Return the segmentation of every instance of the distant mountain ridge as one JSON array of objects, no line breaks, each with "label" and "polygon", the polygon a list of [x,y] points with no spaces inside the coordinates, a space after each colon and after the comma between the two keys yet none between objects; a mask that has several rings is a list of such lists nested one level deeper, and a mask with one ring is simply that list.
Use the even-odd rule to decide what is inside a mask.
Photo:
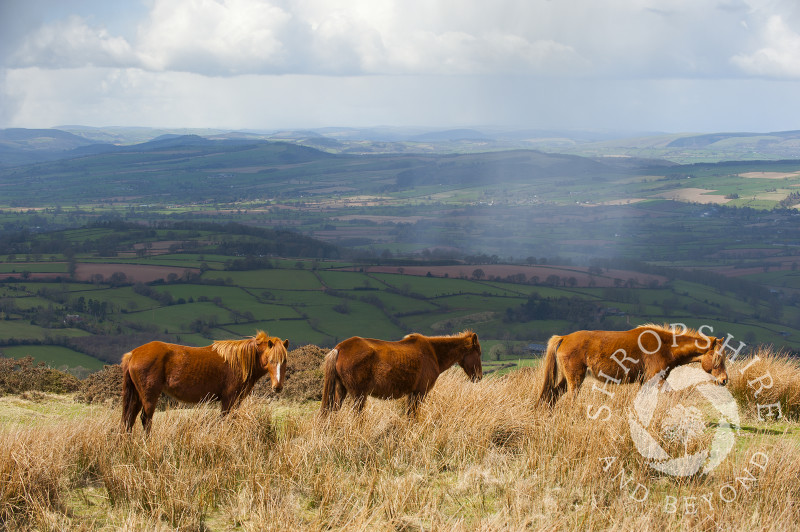
[{"label": "distant mountain ridge", "polygon": [[56,129],[33,129],[11,128],[0,130],[0,166],[14,166],[49,160],[55,160],[61,158],[64,154],[76,149],[91,145],[92,141],[71,133]]},{"label": "distant mountain ridge", "polygon": [[[91,142],[82,137],[68,132],[56,129],[36,129],[10,128],[0,130],[0,142],[7,143],[13,143],[24,146],[26,141],[49,138],[56,142],[59,142],[70,145],[84,145]],[[37,145],[29,145],[30,149],[37,149]]]},{"label": "distant mountain ridge", "polygon": [[705,147],[718,142],[730,139],[754,137],[762,138],[774,137],[787,140],[800,139],[800,130],[787,131],[766,133],[716,133],[681,137],[668,144],[669,147]]},{"label": "distant mountain ridge", "polygon": [[68,152],[59,160],[0,170],[0,183],[10,204],[27,206],[62,202],[133,201],[144,203],[161,201],[180,202],[236,201],[262,198],[291,196],[299,198],[334,193],[379,194],[427,185],[472,186],[483,181],[521,183],[537,180],[547,181],[580,178],[602,179],[607,175],[633,174],[643,167],[661,166],[672,163],[626,158],[590,158],[519,149],[456,154],[392,154],[360,155],[336,154],[297,143],[251,139],[211,139],[196,135],[165,134],[145,143],[123,146],[92,144]]},{"label": "distant mountain ridge", "polygon": [[337,154],[427,154],[472,153],[524,149],[592,157],[615,156],[668,160],[681,163],[694,162],[716,162],[726,160],[772,160],[800,158],[800,130],[763,133],[742,132],[686,133],[681,134],[519,129],[490,127],[450,129],[395,127],[350,128],[346,127],[288,130],[240,130],[128,127],[97,128],[82,126],[63,126],[55,129],[33,129],[13,128],[0,130],[0,167],[10,167],[122,151],[144,151],[173,148],[177,146],[211,147],[214,141],[231,148],[265,142],[282,141]]}]

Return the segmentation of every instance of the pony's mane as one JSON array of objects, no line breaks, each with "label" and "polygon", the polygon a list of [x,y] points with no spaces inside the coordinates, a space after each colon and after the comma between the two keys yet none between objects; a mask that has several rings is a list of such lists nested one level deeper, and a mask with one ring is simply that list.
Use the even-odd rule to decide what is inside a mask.
[{"label": "pony's mane", "polygon": [[406,335],[403,339],[406,339],[414,335],[419,335],[432,340],[439,339],[462,338],[467,338],[473,334],[473,331],[469,329],[465,329],[465,330],[459,333],[452,334],[448,335],[430,336],[422,335],[418,333],[411,333]]},{"label": "pony's mane", "polygon": [[[258,330],[255,336],[241,340],[225,340],[217,341],[212,344],[212,349],[225,359],[232,369],[241,371],[243,381],[248,379],[252,374],[257,360],[259,344],[269,341],[269,336],[264,331]],[[269,362],[282,363],[286,360],[286,349],[282,342],[275,338],[275,342],[269,353]]]},{"label": "pony's mane", "polygon": [[[669,324],[664,324],[646,323],[636,327],[636,329],[641,329],[645,328],[654,330],[671,335],[676,329],[672,328]],[[702,335],[695,329],[687,327],[683,332],[682,335],[690,336],[696,338],[702,338]]]},{"label": "pony's mane", "polygon": [[[648,323],[637,326],[636,329],[643,329],[643,328],[655,330],[667,334],[673,334],[674,329],[668,324],[663,324]],[[712,363],[714,367],[719,367],[722,363],[725,357],[724,353],[717,349],[712,352]],[[699,331],[695,329],[687,327],[682,335],[689,336],[698,339],[704,338],[699,332]]]}]

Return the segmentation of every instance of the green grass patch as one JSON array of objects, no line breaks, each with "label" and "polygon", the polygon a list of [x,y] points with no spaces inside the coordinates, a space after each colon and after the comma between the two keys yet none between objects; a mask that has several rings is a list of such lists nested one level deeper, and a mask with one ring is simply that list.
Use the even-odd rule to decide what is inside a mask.
[{"label": "green grass patch", "polygon": [[306,290],[322,290],[322,285],[311,271],[303,270],[266,269],[240,272],[207,272],[203,275],[204,279],[209,278],[213,279],[221,276],[232,284],[238,286],[256,289],[283,289]]},{"label": "green grass patch", "polygon": [[[370,274],[370,276],[381,283],[402,293],[412,293],[422,295],[430,298],[463,293],[482,293],[488,289],[479,283],[467,280],[448,278],[430,278],[426,277],[395,274],[376,274]],[[377,284],[372,286],[381,286]]]},{"label": "green grass patch", "polygon": [[94,370],[102,369],[104,362],[66,347],[51,345],[22,345],[18,346],[12,346],[0,347],[0,352],[7,357],[20,359],[30,355],[36,363],[43,362],[54,368],[61,368],[64,366],[71,368],[78,367],[82,367]]},{"label": "green grass patch", "polygon": [[21,340],[42,340],[43,338],[60,336],[71,337],[89,336],[90,334],[83,330],[72,328],[67,328],[49,329],[28,323],[21,320],[0,320],[0,337],[4,340],[14,339]]},{"label": "green grass patch", "polygon": [[62,273],[66,274],[68,271],[68,265],[63,262],[13,262],[15,263],[0,262],[0,273],[11,273],[22,274],[23,272],[36,273]]},{"label": "green grass patch", "polygon": [[85,293],[77,292],[72,295],[73,300],[83,297],[86,302],[92,300],[106,302],[112,305],[116,308],[124,312],[132,312],[145,310],[155,308],[161,304],[152,299],[134,292],[132,287],[127,286],[115,288],[103,288]]},{"label": "green grass patch", "polygon": [[348,296],[358,300],[367,300],[367,302],[376,299],[381,302],[386,310],[393,314],[401,314],[427,312],[435,312],[439,307],[433,303],[427,300],[409,297],[394,293],[376,290],[353,290],[347,292]]},{"label": "green grass patch", "polygon": [[155,325],[161,331],[172,333],[182,333],[193,332],[190,325],[196,320],[203,320],[208,323],[221,324],[233,322],[230,311],[218,307],[212,303],[192,303],[194,304],[173,305],[127,314],[127,319],[145,324]]},{"label": "green grass patch", "polygon": [[[286,320],[278,322],[257,322],[249,324],[238,324],[225,326],[226,331],[231,331],[243,336],[252,335],[256,329],[261,329],[267,331],[272,335],[277,336],[283,339],[289,339],[290,343],[290,349],[301,345],[312,344],[324,347],[332,347],[336,343],[333,337],[324,333],[313,329],[307,320]],[[226,332],[224,336],[219,336],[219,338],[230,337],[230,334]]]}]

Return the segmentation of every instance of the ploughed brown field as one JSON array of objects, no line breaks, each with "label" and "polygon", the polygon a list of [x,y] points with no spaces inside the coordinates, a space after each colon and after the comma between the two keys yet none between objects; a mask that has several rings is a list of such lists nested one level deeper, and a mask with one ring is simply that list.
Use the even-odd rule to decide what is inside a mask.
[{"label": "ploughed brown field", "polygon": [[104,279],[107,279],[116,272],[120,272],[125,274],[128,281],[141,282],[146,283],[161,279],[167,279],[169,274],[173,273],[180,277],[188,270],[199,274],[200,270],[191,268],[173,267],[152,265],[122,264],[80,263],[76,270],[76,279],[84,281],[89,281],[94,276],[98,274],[103,275]]}]

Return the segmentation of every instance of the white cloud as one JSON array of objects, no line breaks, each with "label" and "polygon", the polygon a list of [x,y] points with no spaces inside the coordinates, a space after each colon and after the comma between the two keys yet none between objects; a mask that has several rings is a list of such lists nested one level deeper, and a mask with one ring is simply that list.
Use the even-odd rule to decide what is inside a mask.
[{"label": "white cloud", "polygon": [[[726,77],[748,75],[796,75],[797,34],[791,30],[800,14],[796,0],[528,0],[274,0],[147,0],[147,12],[112,9],[98,0],[86,0],[67,17],[68,5],[50,0],[38,0],[31,5],[56,14],[23,33],[9,22],[22,7],[4,9],[11,14],[0,22],[0,35],[13,34],[15,42],[5,37],[2,45],[16,49],[7,55],[9,67],[78,68],[83,66],[134,67],[155,71],[182,71],[214,76],[254,74],[318,74],[322,75],[517,74],[550,77],[568,76],[614,78]],[[118,19],[136,20],[137,29],[118,36],[108,29],[120,30]],[[764,28],[762,44],[748,47],[750,28]]]},{"label": "white cloud", "polygon": [[[148,17],[141,21],[135,40],[112,36],[103,27],[94,27],[78,16],[46,24],[27,36],[12,58],[16,67],[73,68],[88,66],[136,67],[156,71],[181,71],[212,75],[314,73],[332,75],[514,73],[552,75],[583,73],[588,63],[573,46],[560,42],[555,35],[540,31],[542,20],[532,19],[532,29],[509,21],[506,14],[498,19],[498,8],[476,3],[456,4],[385,0],[332,3],[315,0],[288,2],[256,0],[154,0]],[[524,4],[511,1],[510,6],[528,14]],[[414,16],[415,12],[427,12],[427,21]],[[487,13],[492,22],[483,26],[482,15]]]},{"label": "white cloud", "polygon": [[289,58],[283,41],[284,33],[291,23],[292,15],[280,8],[269,3],[250,0],[186,0],[182,1],[166,0],[157,0],[154,4],[148,20],[141,25],[137,48],[143,67],[154,70],[173,70],[204,73],[214,75],[233,75],[256,72],[269,72],[283,69]]},{"label": "white cloud", "polygon": [[731,62],[747,74],[768,77],[800,79],[800,34],[790,29],[781,16],[776,15],[769,18],[766,24],[763,34],[764,46],[749,54],[738,54],[732,57]]},{"label": "white cloud", "polygon": [[537,127],[622,127],[671,130],[690,129],[773,130],[798,127],[793,104],[798,82],[772,82],[773,77],[798,79],[800,3],[796,0],[407,0],[142,0],[135,2],[36,0],[0,2],[0,126],[43,127],[66,123],[269,128],[388,124],[423,125],[516,124]]},{"label": "white cloud", "polygon": [[66,19],[42,26],[27,37],[19,48],[11,54],[10,62],[11,66],[40,66],[46,68],[70,68],[86,66],[114,66],[131,65],[137,62],[132,48],[124,38],[111,36],[106,29],[89,27],[84,20],[76,16],[71,16]]}]

